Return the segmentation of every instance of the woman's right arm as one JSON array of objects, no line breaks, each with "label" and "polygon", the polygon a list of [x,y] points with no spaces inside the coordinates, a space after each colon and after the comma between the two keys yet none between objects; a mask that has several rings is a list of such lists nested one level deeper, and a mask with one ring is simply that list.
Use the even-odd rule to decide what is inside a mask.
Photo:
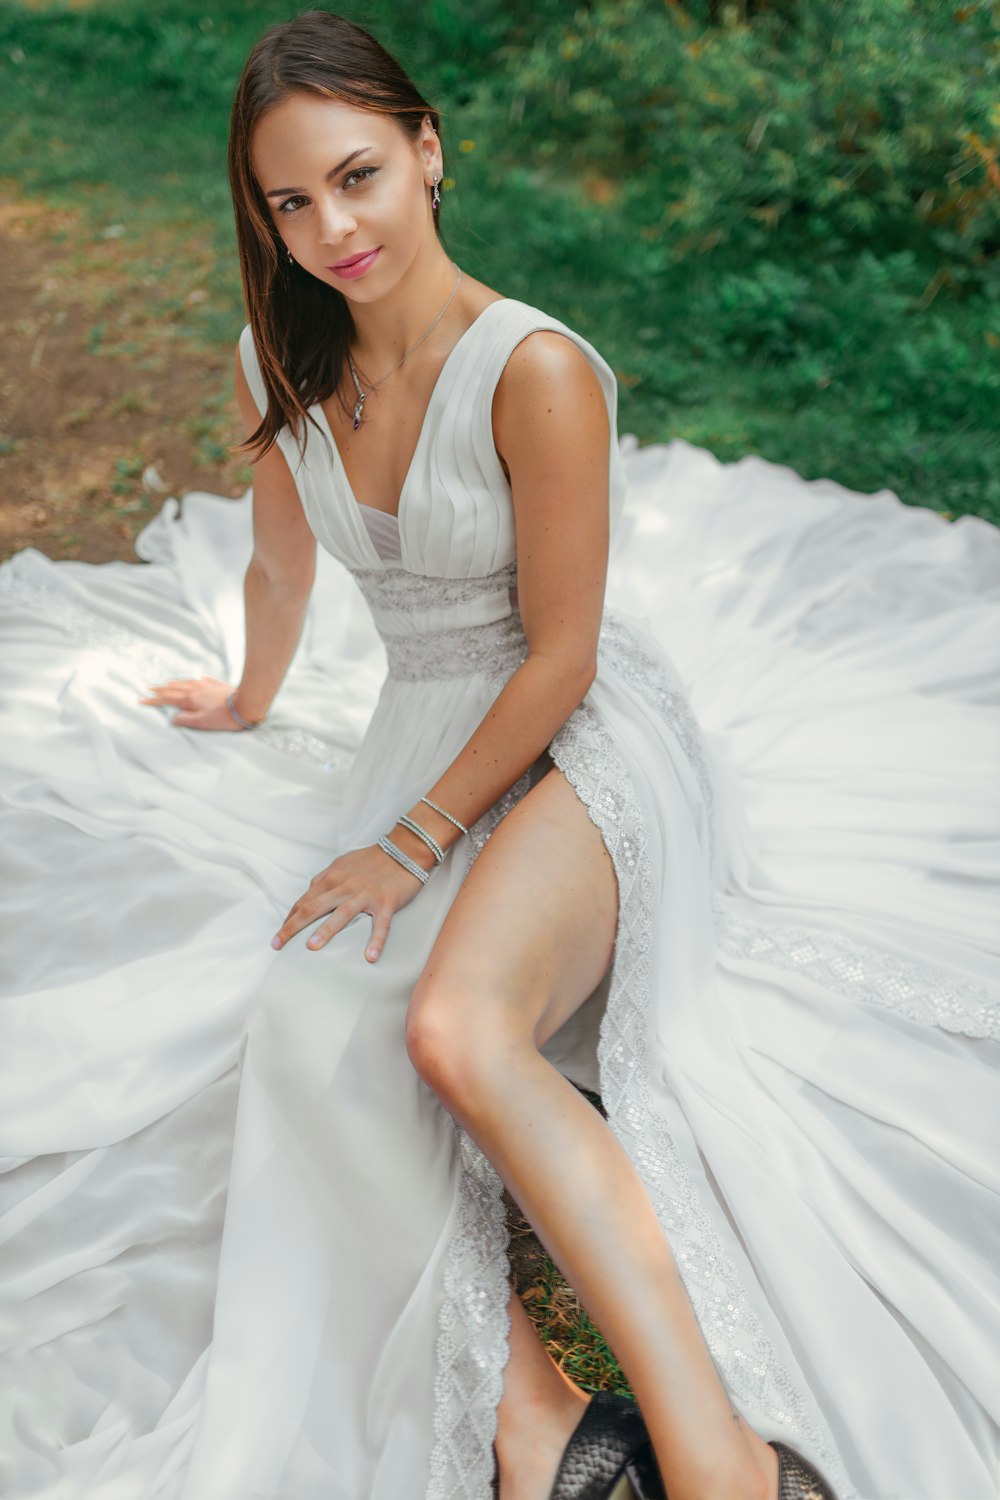
[{"label": "woman's right arm", "polygon": [[[277,443],[253,465],[253,553],[244,581],[246,648],[244,669],[232,701],[242,717],[253,722],[264,717],[285,675],[300,638],[315,573],[316,540],[306,520],[292,475]],[[178,708],[171,723],[186,728],[239,730],[224,701],[233,685],[208,677],[175,680],[156,686],[140,702]],[[258,427],[261,417],[247,384],[237,346],[234,370],[235,396],[248,437]]]}]

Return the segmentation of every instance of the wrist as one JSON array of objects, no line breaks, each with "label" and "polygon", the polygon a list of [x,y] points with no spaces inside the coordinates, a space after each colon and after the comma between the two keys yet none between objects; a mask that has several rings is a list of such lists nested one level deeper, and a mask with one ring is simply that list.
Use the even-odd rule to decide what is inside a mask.
[{"label": "wrist", "polygon": [[421,800],[416,806],[407,810],[407,815],[422,826],[428,834],[432,836],[445,852],[455,843],[466,836],[463,830],[425,801]]},{"label": "wrist", "polygon": [[236,688],[226,696],[225,705],[235,724],[243,730],[257,727],[267,716],[267,706],[259,707],[252,702],[248,703],[240,695],[240,689]]},{"label": "wrist", "polygon": [[434,853],[420,837],[409,829],[397,822],[390,831],[389,837],[394,844],[429,873],[435,868],[437,863]]}]

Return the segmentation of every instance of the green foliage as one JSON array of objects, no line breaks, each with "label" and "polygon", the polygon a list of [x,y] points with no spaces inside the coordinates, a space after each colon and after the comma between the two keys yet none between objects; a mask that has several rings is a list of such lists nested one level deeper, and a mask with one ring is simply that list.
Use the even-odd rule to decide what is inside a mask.
[{"label": "green foliage", "polygon": [[[592,339],[620,376],[620,428],[648,441],[681,436],[730,460],[750,451],[865,491],[891,485],[906,500],[1000,520],[1000,430],[996,419],[1000,353],[1000,165],[1000,8],[993,0],[939,7],[917,0],[422,0],[346,2],[339,7],[395,51],[442,114],[447,179],[442,218],[447,249],[469,274],[561,317]],[[194,0],[97,0],[85,8],[0,3],[0,158],[27,189],[79,207],[83,185],[97,235],[113,220],[131,238],[155,239],[158,225],[181,226],[217,252],[206,303],[181,316],[226,343],[243,324],[225,168],[229,100],[248,51],[263,29],[305,7],[274,0],[221,0],[208,11]]]},{"label": "green foliage", "polygon": [[574,9],[552,5],[550,22],[500,48],[503,78],[492,80],[489,139],[521,159],[527,154],[560,181],[602,178],[632,230],[664,245],[664,264],[726,244],[750,255],[771,252],[778,236],[791,255],[818,248],[826,255],[908,248],[946,262],[954,286],[1000,294],[1000,270],[990,253],[1000,248],[997,217],[1000,141],[1000,50],[994,6],[931,10],[919,0],[849,0],[798,7],[793,23],[777,12],[719,27],[699,26],[680,5],[653,5],[647,0],[595,0]]},{"label": "green foliage", "polygon": [[707,297],[704,293],[691,305],[692,320],[714,344],[716,357],[752,358],[775,370],[781,367],[779,389],[795,401],[814,399],[815,389],[868,374],[854,394],[858,405],[874,413],[895,409],[925,410],[928,426],[942,432],[974,410],[1000,409],[1000,367],[986,339],[992,333],[994,349],[1000,346],[1000,307],[982,312],[979,349],[943,311],[920,311],[924,280],[911,250],[878,258],[867,249],[843,268],[826,261],[810,268],[809,273],[770,261],[759,261],[751,275],[734,271],[722,274]]}]

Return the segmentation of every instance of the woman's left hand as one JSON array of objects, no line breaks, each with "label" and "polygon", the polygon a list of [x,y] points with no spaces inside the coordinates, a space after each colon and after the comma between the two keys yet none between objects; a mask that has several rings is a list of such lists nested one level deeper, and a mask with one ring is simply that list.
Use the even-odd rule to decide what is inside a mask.
[{"label": "woman's left hand", "polygon": [[373,963],[382,951],[394,913],[413,899],[422,888],[422,882],[376,844],[340,855],[311,880],[308,891],[294,904],[272,942],[272,946],[279,949],[294,935],[326,913],[332,913],[331,918],[308,938],[307,947],[320,949],[359,914],[367,911],[373,918],[372,935],[364,956]]}]

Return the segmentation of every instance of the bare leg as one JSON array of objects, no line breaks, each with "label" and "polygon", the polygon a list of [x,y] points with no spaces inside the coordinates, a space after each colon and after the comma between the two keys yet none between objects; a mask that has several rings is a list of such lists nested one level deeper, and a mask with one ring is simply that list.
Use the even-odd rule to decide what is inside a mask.
[{"label": "bare leg", "polygon": [[[617,919],[617,889],[612,863],[597,829],[562,774],[553,769],[510,812],[479,856],[443,925],[411,1001],[407,1041],[414,1065],[489,1159],[620,1361],[643,1412],[670,1500],[774,1500],[777,1490],[777,1455],[732,1410],[648,1195],[627,1154],[601,1115],[537,1050],[596,987],[610,960]],[[504,1500],[547,1500],[548,1488],[504,1488]],[[512,1433],[524,1425],[520,1413],[509,1416]]]},{"label": "bare leg", "polygon": [[505,1371],[504,1396],[498,1413],[497,1452],[504,1497],[548,1496],[565,1447],[590,1399],[555,1363],[542,1343],[517,1293],[512,1290],[510,1302],[510,1358]]}]

